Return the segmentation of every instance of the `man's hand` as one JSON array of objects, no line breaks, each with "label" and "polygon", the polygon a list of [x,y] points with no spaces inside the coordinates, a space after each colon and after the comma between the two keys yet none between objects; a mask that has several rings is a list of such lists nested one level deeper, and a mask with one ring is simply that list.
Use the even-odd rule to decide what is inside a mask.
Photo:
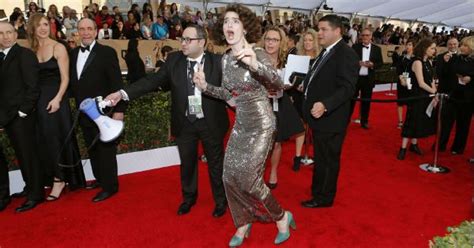
[{"label": "man's hand", "polygon": [[117,112],[113,113],[112,119],[117,120],[123,121],[124,117],[124,113],[122,112]]},{"label": "man's hand", "polygon": [[193,81],[198,88],[202,91],[205,91],[207,88],[207,84],[204,71],[203,70],[203,65],[199,64],[198,67],[198,71],[194,73],[193,77]]},{"label": "man's hand", "polygon": [[108,95],[104,100],[106,100],[110,101],[111,106],[116,106],[122,99],[122,93],[121,95],[120,91],[118,91]]},{"label": "man's hand", "polygon": [[323,115],[326,110],[326,108],[322,102],[316,102],[315,104],[314,102],[313,108],[311,110],[311,114],[314,118],[318,119],[319,118]]}]

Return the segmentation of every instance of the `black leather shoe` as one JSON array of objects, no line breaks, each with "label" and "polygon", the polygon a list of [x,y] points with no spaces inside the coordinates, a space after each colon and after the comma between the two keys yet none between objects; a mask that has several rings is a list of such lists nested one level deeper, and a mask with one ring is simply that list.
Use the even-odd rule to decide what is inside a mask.
[{"label": "black leather shoe", "polygon": [[334,204],[330,203],[318,203],[315,199],[311,199],[311,200],[301,202],[301,204],[303,207],[310,208],[321,208],[330,207]]},{"label": "black leather shoe", "polygon": [[24,212],[30,210],[34,208],[39,204],[43,202],[45,200],[34,201],[36,200],[27,200],[27,201],[23,203],[20,207],[16,208],[15,212]]},{"label": "black leather shoe", "polygon": [[368,124],[366,123],[362,123],[361,126],[362,128],[368,130],[369,128]]},{"label": "black leather shoe", "polygon": [[26,197],[27,195],[27,194],[25,190],[23,190],[23,191],[15,193],[10,196],[13,198],[17,198]]},{"label": "black leather shoe", "polygon": [[226,213],[227,205],[216,205],[216,206],[212,214],[212,216],[217,218],[222,216]]},{"label": "black leather shoe", "polygon": [[423,153],[420,148],[419,148],[417,144],[411,144],[409,148],[409,152],[410,151],[414,153],[419,155],[423,155]]},{"label": "black leather shoe", "polygon": [[118,192],[114,191],[116,192],[101,191],[91,200],[94,202],[99,202],[105,200],[109,198]]},{"label": "black leather shoe", "polygon": [[190,212],[191,208],[195,203],[193,203],[183,202],[179,207],[178,211],[177,212],[178,215],[182,215],[186,214]]},{"label": "black leather shoe", "polygon": [[397,156],[398,161],[399,160],[403,160],[405,159],[406,151],[408,149],[404,148],[400,148],[399,152]]},{"label": "black leather shoe", "polygon": [[294,160],[294,163],[292,169],[294,171],[299,171],[301,164],[302,157],[300,156],[295,156],[293,160]]},{"label": "black leather shoe", "polygon": [[0,200],[0,212],[4,210],[11,202],[11,198],[5,198],[7,199]]},{"label": "black leather shoe", "polygon": [[94,189],[99,187],[100,185],[97,181],[93,181],[93,182],[88,183],[85,188],[85,189],[89,190]]}]

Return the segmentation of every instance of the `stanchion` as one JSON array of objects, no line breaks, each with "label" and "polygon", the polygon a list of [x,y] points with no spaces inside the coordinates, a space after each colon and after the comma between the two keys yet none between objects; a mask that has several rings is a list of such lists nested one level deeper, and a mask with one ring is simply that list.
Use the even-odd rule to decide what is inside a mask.
[{"label": "stanchion", "polygon": [[310,128],[308,125],[304,125],[306,126],[305,133],[304,150],[304,156],[301,160],[301,164],[308,166],[314,163],[314,161],[308,154],[308,145],[310,141],[310,137],[309,136],[311,135]]},{"label": "stanchion", "polygon": [[430,173],[447,173],[450,171],[449,168],[442,166],[438,164],[439,142],[440,135],[441,129],[441,116],[443,104],[447,96],[447,94],[441,93],[436,95],[439,97],[439,106],[437,120],[437,129],[435,141],[435,146],[434,161],[432,164],[428,163],[421,164],[420,167],[423,170]]}]

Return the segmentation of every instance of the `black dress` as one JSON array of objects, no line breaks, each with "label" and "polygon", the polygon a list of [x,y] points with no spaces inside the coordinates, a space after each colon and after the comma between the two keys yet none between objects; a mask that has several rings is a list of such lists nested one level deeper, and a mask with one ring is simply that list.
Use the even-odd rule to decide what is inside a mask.
[{"label": "black dress", "polygon": [[[432,99],[427,97],[422,99],[409,102],[407,106],[406,120],[403,126],[402,131],[402,137],[409,138],[421,138],[429,136],[435,134],[435,112],[431,113],[433,114],[429,118],[425,112]],[[413,62],[417,61],[421,61],[422,65],[423,75],[424,81],[429,85],[431,84],[434,74],[433,67],[429,61],[424,62],[421,58],[415,58]],[[409,95],[413,97],[420,96],[428,96],[430,93],[419,87],[415,74],[411,69],[410,72],[410,76],[412,83],[412,89]]]},{"label": "black dress", "polygon": [[[410,93],[406,86],[401,85],[401,83],[399,79],[399,76],[403,74],[405,72],[410,72],[411,70],[412,60],[413,58],[405,56],[403,56],[398,62],[396,66],[397,80],[397,98],[398,100],[409,97]],[[401,101],[397,102],[398,107],[399,106],[407,105],[407,101]]]},{"label": "black dress", "polygon": [[276,117],[277,123],[277,131],[275,141],[280,142],[287,140],[292,136],[301,133],[305,131],[304,126],[298,113],[292,103],[288,95],[283,91],[283,96],[278,99],[278,111],[274,111]]},{"label": "black dress", "polygon": [[[40,96],[37,105],[37,112],[38,118],[37,122],[38,134],[38,140],[41,164],[44,174],[44,185],[52,185],[54,176],[67,182],[70,186],[75,188],[85,186],[85,177],[81,163],[75,167],[68,167],[60,166],[57,164],[72,165],[77,162],[80,158],[79,150],[75,136],[74,134],[63,148],[66,137],[72,126],[72,120],[68,97],[65,95],[64,99],[61,101],[59,110],[51,114],[46,110],[48,104],[56,95],[59,89],[61,80],[59,68],[57,60],[53,56],[50,60],[39,64],[40,68],[39,78]],[[61,154],[59,154],[62,148]]]}]

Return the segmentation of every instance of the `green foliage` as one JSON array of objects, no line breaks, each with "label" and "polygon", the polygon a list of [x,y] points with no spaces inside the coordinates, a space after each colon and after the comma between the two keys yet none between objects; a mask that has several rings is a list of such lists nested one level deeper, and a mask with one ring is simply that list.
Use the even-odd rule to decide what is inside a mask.
[{"label": "green foliage", "polygon": [[447,227],[448,234],[443,237],[434,237],[433,241],[430,241],[430,248],[470,248],[474,247],[474,220],[469,221],[465,221],[461,223],[458,227]]},{"label": "green foliage", "polygon": [[[130,102],[125,115],[125,129],[118,147],[118,153],[123,153],[169,146],[174,144],[170,139],[169,126],[170,128],[170,93],[157,92],[148,94],[134,101]],[[15,157],[14,152],[9,143],[6,133],[0,131],[0,143],[3,147],[3,150],[8,161],[10,169],[18,169],[18,163]],[[79,127],[76,131],[82,158],[87,158],[87,153],[83,138]],[[71,108],[74,109],[73,116],[75,113],[74,101],[71,101]],[[43,146],[48,144],[39,144]]]}]

